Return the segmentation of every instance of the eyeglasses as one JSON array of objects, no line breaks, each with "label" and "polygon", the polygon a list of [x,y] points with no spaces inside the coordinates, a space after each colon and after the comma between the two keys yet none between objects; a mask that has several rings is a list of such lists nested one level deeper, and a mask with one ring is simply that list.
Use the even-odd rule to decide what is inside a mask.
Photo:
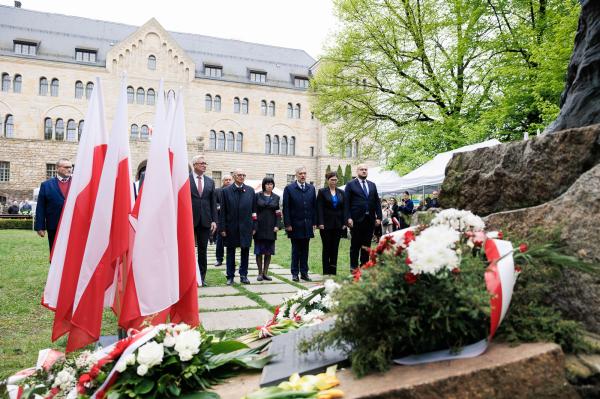
[{"label": "eyeglasses", "polygon": [[194,163],[194,165],[207,165],[207,163],[205,162],[196,162],[198,163]]},{"label": "eyeglasses", "polygon": [[235,176],[242,177],[246,177],[246,174],[238,174]]}]

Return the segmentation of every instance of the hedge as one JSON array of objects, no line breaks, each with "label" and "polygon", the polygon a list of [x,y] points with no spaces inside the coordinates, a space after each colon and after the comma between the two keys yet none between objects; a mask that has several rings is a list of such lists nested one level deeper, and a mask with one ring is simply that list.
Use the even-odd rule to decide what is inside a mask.
[{"label": "hedge", "polygon": [[30,219],[0,219],[0,229],[16,229],[31,230],[32,228],[32,220]]}]

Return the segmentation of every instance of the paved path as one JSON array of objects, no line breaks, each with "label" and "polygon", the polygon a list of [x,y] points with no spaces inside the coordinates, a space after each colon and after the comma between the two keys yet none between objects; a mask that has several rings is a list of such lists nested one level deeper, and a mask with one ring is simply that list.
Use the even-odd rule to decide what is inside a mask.
[{"label": "paved path", "polygon": [[[240,285],[236,266],[236,283],[232,286],[225,286],[225,264],[215,268],[215,245],[208,245],[208,270],[220,270],[223,275],[223,282],[215,286],[198,288],[199,298],[200,320],[205,328],[210,331],[216,331],[233,329],[252,328],[263,324],[272,317],[272,307],[281,304],[288,297],[293,295],[298,291],[318,284],[324,277],[311,273],[311,278],[316,281],[311,283],[303,282],[299,284],[291,281],[291,276],[288,269],[276,264],[271,264],[269,270],[272,281],[264,280],[260,282],[256,280],[258,272],[253,253],[250,256],[248,275],[251,285]],[[236,257],[236,264],[240,265],[239,252]]]}]

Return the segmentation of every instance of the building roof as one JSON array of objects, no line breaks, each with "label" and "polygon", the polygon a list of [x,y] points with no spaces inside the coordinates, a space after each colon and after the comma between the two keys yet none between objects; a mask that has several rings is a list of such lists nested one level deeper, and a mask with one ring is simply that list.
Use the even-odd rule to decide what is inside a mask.
[{"label": "building roof", "polygon": [[[75,48],[80,48],[97,50],[97,65],[105,66],[107,53],[112,47],[136,31],[140,27],[79,17],[36,11],[0,5],[0,55],[13,55],[13,41],[19,39],[39,43],[36,58],[75,63]],[[248,82],[248,70],[267,71],[267,84],[276,86],[293,87],[293,76],[308,76],[310,67],[315,63],[314,59],[303,50],[273,46],[195,34],[169,32],[172,38],[196,63],[196,77],[204,77],[204,64],[222,66],[224,80]]]}]

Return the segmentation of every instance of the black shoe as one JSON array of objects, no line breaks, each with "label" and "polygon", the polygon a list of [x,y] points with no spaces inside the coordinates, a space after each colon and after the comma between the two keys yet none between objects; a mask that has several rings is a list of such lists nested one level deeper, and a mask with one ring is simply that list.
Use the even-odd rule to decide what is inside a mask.
[{"label": "black shoe", "polygon": [[263,279],[268,281],[272,281],[272,277],[271,277],[268,275],[264,274],[262,277]]},{"label": "black shoe", "polygon": [[262,275],[258,275],[256,279],[258,281],[263,281],[263,277]]},{"label": "black shoe", "polygon": [[208,287],[209,285],[205,282],[203,282],[202,285],[202,287]]},{"label": "black shoe", "polygon": [[214,263],[214,266],[217,267],[222,265],[223,264],[222,261],[218,261]]},{"label": "black shoe", "polygon": [[240,278],[240,282],[243,284],[250,284],[250,282],[246,276],[241,276]]},{"label": "black shoe", "polygon": [[227,284],[229,286],[233,285],[234,283],[234,279],[232,278],[228,278],[227,281],[226,285]]},{"label": "black shoe", "polygon": [[293,275],[295,276],[292,276],[292,281],[297,282],[299,282],[299,279],[297,275]]},{"label": "black shoe", "polygon": [[301,275],[301,279],[305,281],[311,282],[313,280],[307,275],[309,274],[303,274],[305,275]]}]

